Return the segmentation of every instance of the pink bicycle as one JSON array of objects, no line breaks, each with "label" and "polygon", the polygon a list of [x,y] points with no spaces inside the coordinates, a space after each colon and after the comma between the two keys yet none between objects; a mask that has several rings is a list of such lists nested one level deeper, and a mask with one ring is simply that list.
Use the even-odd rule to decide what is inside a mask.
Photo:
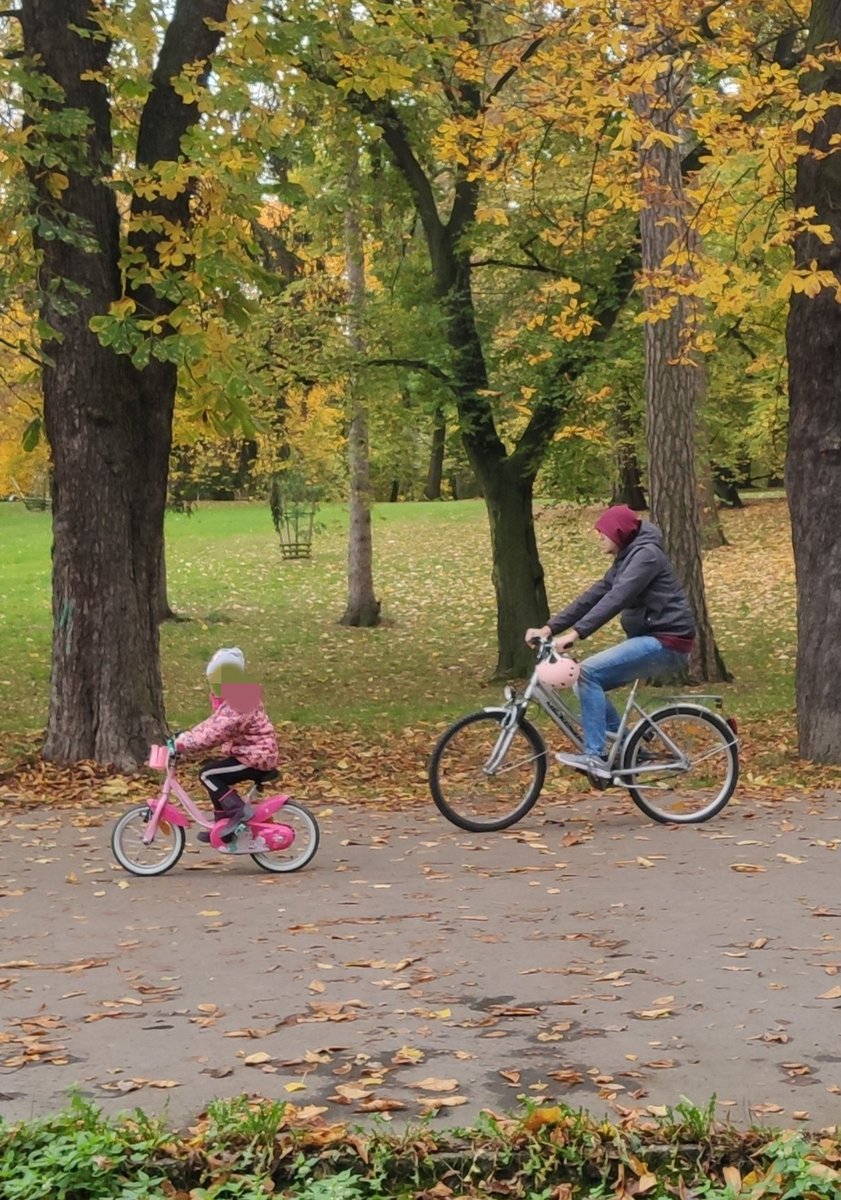
[{"label": "pink bicycle", "polygon": [[240,855],[247,854],[264,870],[275,873],[287,873],[299,870],[310,862],[318,849],[320,834],[316,818],[306,807],[280,794],[259,800],[263,785],[278,777],[278,771],[260,772],[245,800],[246,808],[242,819],[233,832],[228,831],[223,842],[220,832],[228,823],[227,817],[218,821],[203,814],[176,778],[177,755],[171,738],[165,746],[152,746],[148,765],[167,771],[159,796],[126,812],[116,823],[111,836],[112,853],[123,868],[135,875],[152,876],[164,874],[178,862],[185,848],[187,828],[194,822],[209,831],[210,845],[219,853]]}]

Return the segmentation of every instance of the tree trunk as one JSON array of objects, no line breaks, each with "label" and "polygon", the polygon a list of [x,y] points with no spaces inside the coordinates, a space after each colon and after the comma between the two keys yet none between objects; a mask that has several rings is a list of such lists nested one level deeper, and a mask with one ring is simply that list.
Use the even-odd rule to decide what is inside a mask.
[{"label": "tree trunk", "polygon": [[[380,604],[374,595],[371,514],[370,452],[367,405],[360,394],[358,381],[354,379],[351,384],[348,454],[350,477],[350,522],[348,552],[348,602],[340,623],[348,626],[374,627],[380,622]],[[348,206],[345,213],[345,235],[349,309],[349,340],[352,348],[358,355],[365,351],[361,323],[366,291],[363,235],[357,206],[359,191],[358,165],[354,157],[348,175]]]},{"label": "tree trunk", "polygon": [[176,619],[176,614],[169,604],[167,587],[166,556],[165,545],[162,538],[161,546],[160,561],[157,590],[157,617],[158,623]]},{"label": "tree trunk", "polygon": [[443,405],[437,405],[434,413],[432,438],[429,463],[426,483],[423,494],[426,500],[439,500],[441,496],[446,434],[446,420]]},{"label": "tree trunk", "polygon": [[[709,437],[707,428],[696,407],[695,455],[702,551],[717,548],[727,544],[718,509],[713,467],[709,447]],[[704,372],[703,389],[705,395],[707,387],[706,361],[699,361],[698,368]]]},{"label": "tree trunk", "polygon": [[498,659],[494,677],[501,679],[522,676],[530,673],[534,665],[534,652],[524,644],[523,636],[526,629],[544,622],[549,612],[543,572],[538,553],[533,516],[533,478],[519,476],[509,466],[497,472],[485,496],[490,525],[493,565],[493,582],[496,594]]},{"label": "tree trunk", "polygon": [[[149,743],[161,735],[164,714],[159,662],[158,613],[164,513],[176,368],[155,361],[144,372],[99,343],[88,324],[122,296],[118,210],[107,178],[112,159],[109,96],[101,78],[108,73],[109,43],[101,37],[87,0],[22,0],[21,18],[26,54],[63,89],[61,99],[43,101],[31,120],[40,126],[43,161],[29,161],[35,243],[41,257],[42,317],[54,332],[43,339],[47,362],[43,374],[45,424],[54,462],[53,555],[53,637],[50,707],[43,755],[58,762],[91,758],[129,768],[145,758]],[[212,52],[221,36],[204,22],[224,19],[226,5],[219,0],[178,0],[160,55],[138,136],[138,163],[150,164],[179,151],[181,134],[199,115],[195,105],[184,105],[171,84],[186,62],[201,61]],[[85,129],[68,133],[62,121],[73,109],[85,115]],[[66,179],[56,196],[56,170]],[[149,293],[149,314],[161,310]],[[53,236],[56,224],[67,230],[63,237]],[[179,109],[170,120],[173,98]]]},{"label": "tree trunk", "polygon": [[618,399],[614,410],[616,442],[616,460],[617,478],[611,499],[611,505],[624,504],[636,511],[642,511],[648,507],[642,484],[642,478],[636,451],[634,426],[629,401],[625,395]]},{"label": "tree trunk", "polygon": [[641,192],[645,204],[639,216],[645,304],[649,310],[658,310],[661,319],[645,323],[645,380],[650,509],[654,522],[661,528],[667,549],[692,604],[698,630],[690,668],[694,678],[713,681],[729,678],[716,646],[707,607],[702,568],[702,537],[696,469],[696,415],[703,393],[704,373],[691,348],[691,334],[697,317],[692,300],[680,286],[692,272],[691,254],[688,263],[664,263],[676,243],[681,247],[691,243],[692,233],[687,213],[675,116],[681,82],[673,72],[658,74],[651,92],[639,93],[634,105],[645,129],[650,126],[675,138],[673,146],[656,140],[640,149]]},{"label": "tree trunk", "polygon": [[[804,291],[792,291],[787,328],[790,416],[786,478],[791,514],[798,607],[798,635],[796,681],[797,713],[800,753],[805,758],[823,762],[841,763],[841,703],[838,696],[841,673],[841,641],[837,634],[841,575],[841,357],[841,306],[835,296],[841,281],[841,161],[833,144],[841,138],[841,102],[833,104],[802,141],[812,150],[798,158],[794,205],[796,210],[814,210],[813,225],[828,227],[833,237],[829,245],[806,231],[795,238],[795,268],[805,273],[822,272],[826,281],[812,298]],[[818,47],[841,41],[841,5],[835,0],[812,0],[808,52],[823,57]],[[841,97],[841,66],[830,55],[823,68],[807,77],[803,88],[808,92],[828,91]]]}]

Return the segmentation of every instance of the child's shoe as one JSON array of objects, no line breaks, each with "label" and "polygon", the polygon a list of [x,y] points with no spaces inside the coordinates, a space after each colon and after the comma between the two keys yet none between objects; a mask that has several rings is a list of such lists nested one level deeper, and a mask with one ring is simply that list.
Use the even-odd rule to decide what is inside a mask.
[{"label": "child's shoe", "polygon": [[[210,844],[210,832],[203,829],[197,833],[196,837],[198,842],[206,844]],[[214,806],[214,822],[218,822],[224,818],[226,814],[221,809]]]},{"label": "child's shoe", "polygon": [[232,839],[238,825],[252,816],[253,811],[233,789],[220,799],[220,806],[223,815],[229,819],[219,832],[222,841],[226,842]]}]

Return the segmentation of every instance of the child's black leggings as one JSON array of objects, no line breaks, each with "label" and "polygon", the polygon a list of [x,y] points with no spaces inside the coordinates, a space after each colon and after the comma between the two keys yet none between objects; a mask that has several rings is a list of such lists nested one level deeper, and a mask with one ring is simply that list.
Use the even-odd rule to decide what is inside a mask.
[{"label": "child's black leggings", "polygon": [[244,780],[252,780],[255,776],[255,769],[244,764],[234,757],[210,760],[201,763],[199,773],[200,781],[207,791],[215,809],[219,811],[219,802],[226,793],[238,783]]}]

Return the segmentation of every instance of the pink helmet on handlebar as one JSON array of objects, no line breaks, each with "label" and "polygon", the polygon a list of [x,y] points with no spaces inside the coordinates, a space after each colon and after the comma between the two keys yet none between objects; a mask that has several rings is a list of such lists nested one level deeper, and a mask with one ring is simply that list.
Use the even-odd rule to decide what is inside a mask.
[{"label": "pink helmet on handlebar", "polygon": [[561,689],[572,688],[578,681],[580,670],[580,664],[567,655],[557,655],[553,653],[550,657],[539,663],[536,669],[537,678],[543,685]]}]

